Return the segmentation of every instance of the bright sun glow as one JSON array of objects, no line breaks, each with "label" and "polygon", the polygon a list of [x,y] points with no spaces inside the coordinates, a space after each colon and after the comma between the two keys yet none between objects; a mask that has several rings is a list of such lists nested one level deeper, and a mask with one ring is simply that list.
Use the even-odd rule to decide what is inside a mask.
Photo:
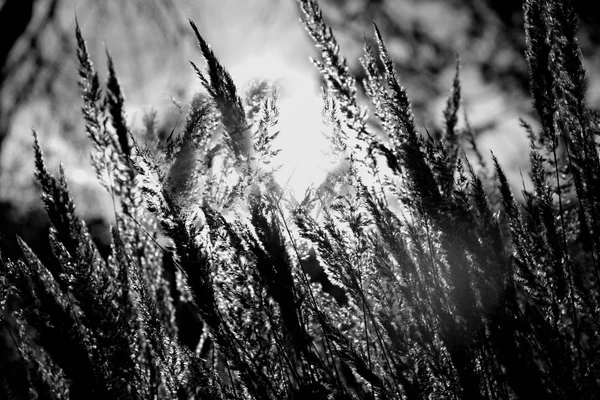
[{"label": "bright sun glow", "polygon": [[318,93],[317,86],[310,73],[286,64],[276,56],[261,56],[263,57],[248,60],[230,71],[236,82],[240,86],[254,78],[264,78],[275,82],[279,89],[278,105],[280,110],[280,116],[278,128],[281,132],[274,147],[282,149],[274,163],[283,167],[274,175],[280,184],[291,191],[296,198],[302,198],[306,189],[312,184],[318,185],[325,179],[329,162],[327,154],[328,145],[327,140],[323,135],[324,127],[321,116],[322,100]]}]

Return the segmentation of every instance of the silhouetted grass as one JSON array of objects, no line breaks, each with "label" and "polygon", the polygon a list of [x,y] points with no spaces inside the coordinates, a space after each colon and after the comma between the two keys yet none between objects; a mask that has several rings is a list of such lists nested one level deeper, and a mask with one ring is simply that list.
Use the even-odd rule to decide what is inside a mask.
[{"label": "silhouetted grass", "polygon": [[[101,257],[83,221],[77,216],[62,169],[57,178],[46,169],[40,143],[34,131],[35,170],[51,225],[52,265],[44,265],[23,241],[21,259],[0,258],[0,305],[16,299],[21,306],[3,323],[13,337],[26,370],[31,398],[112,399],[248,399],[312,398],[335,399],[437,399],[596,398],[600,392],[599,323],[600,196],[599,117],[585,104],[586,81],[576,37],[577,19],[569,2],[530,0],[524,6],[532,94],[541,125],[539,133],[523,123],[530,140],[533,189],[524,192],[525,204],[517,203],[501,166],[494,157],[494,178],[490,178],[467,122],[459,124],[461,101],[459,62],[444,114],[443,135],[437,139],[417,130],[408,96],[401,84],[379,30],[374,26],[376,49],[365,43],[365,90],[372,103],[373,115],[358,101],[356,84],[315,0],[300,0],[305,27],[323,56],[314,62],[324,78],[324,113],[333,147],[346,161],[320,186],[311,188],[301,200],[291,199],[271,174],[278,115],[276,89],[267,82],[255,85],[243,100],[227,71],[191,22],[207,65],[206,72],[192,64],[207,93],[197,95],[189,106],[184,128],[160,142],[153,138],[153,117],[147,118],[146,144],[132,135],[124,117],[124,100],[110,55],[108,83],[102,87],[78,27],[76,31],[87,134],[94,144],[92,162],[100,180],[113,198],[116,221],[109,258]],[[341,289],[335,297],[307,273],[313,255],[329,282]],[[370,117],[380,125],[381,133],[367,123]],[[11,382],[0,380],[8,397]],[[159,236],[168,237],[168,246],[159,245]]]}]

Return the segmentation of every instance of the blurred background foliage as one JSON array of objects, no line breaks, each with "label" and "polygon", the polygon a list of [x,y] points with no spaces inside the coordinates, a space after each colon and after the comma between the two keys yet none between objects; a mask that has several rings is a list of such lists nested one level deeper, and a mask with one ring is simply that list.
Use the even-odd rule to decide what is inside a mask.
[{"label": "blurred background foliage", "polygon": [[[54,169],[62,161],[81,216],[88,221],[93,235],[100,245],[106,246],[111,208],[109,198],[97,183],[89,164],[89,149],[81,118],[74,31],[77,18],[102,77],[106,75],[104,51],[110,51],[127,98],[127,115],[135,132],[141,125],[143,113],[154,108],[162,131],[169,132],[183,121],[173,101],[186,104],[201,87],[187,61],[200,59],[187,19],[194,20],[222,63],[228,67],[241,88],[255,76],[281,82],[283,98],[308,90],[313,96],[300,97],[294,104],[302,120],[321,117],[310,102],[318,102],[319,76],[307,58],[317,54],[298,20],[297,3],[289,0],[0,0],[0,24],[2,31],[0,42],[0,239],[6,256],[10,256],[15,233],[23,237],[42,258],[47,254],[47,224],[33,179],[32,125],[38,129],[48,165]],[[492,148],[518,188],[521,183],[520,170],[528,171],[526,135],[518,122],[520,117],[533,122],[524,52],[525,44],[521,0],[320,0],[326,20],[334,30],[352,72],[359,80],[364,76],[359,61],[364,40],[372,41],[372,21],[376,22],[383,33],[400,78],[412,101],[418,125],[435,135],[442,121],[442,113],[455,69],[456,56],[460,56],[463,103],[482,150]],[[589,79],[589,104],[596,109],[600,106],[600,53],[595,52],[600,41],[600,14],[593,11],[594,2],[575,1],[580,17],[579,39]],[[11,364],[16,356],[3,332],[0,342],[0,363]]]},{"label": "blurred background foliage", "polygon": [[[111,208],[108,197],[97,183],[89,165],[89,151],[81,117],[74,38],[75,21],[77,17],[101,75],[106,76],[104,51],[110,51],[127,98],[127,114],[134,131],[140,126],[144,112],[154,108],[162,131],[169,132],[182,121],[174,102],[187,103],[201,87],[187,61],[200,59],[186,19],[193,19],[224,65],[228,66],[241,88],[255,76],[281,82],[284,96],[292,97],[308,85],[313,94],[295,103],[301,116],[305,106],[312,114],[318,98],[319,77],[307,58],[317,54],[300,24],[297,4],[292,0],[41,0],[0,0],[0,25],[4,31],[0,43],[0,233],[2,242],[11,242],[16,232],[43,255],[46,232],[46,224],[32,175],[31,126],[37,127],[50,168],[63,163],[81,215],[89,222],[98,241],[103,241]],[[411,98],[418,125],[436,136],[454,72],[456,55],[460,57],[464,107],[483,151],[492,147],[503,166],[512,171],[513,183],[518,189],[521,182],[519,169],[528,170],[526,135],[519,125],[520,116],[531,122],[532,114],[524,52],[525,45],[521,0],[320,0],[326,19],[338,37],[342,54],[348,59],[351,70],[359,80],[364,76],[359,61],[364,40],[372,41],[372,21],[376,22],[384,35],[399,75]],[[593,11],[593,2],[575,1],[581,19],[580,42],[590,81],[589,104],[596,109],[600,104],[600,55],[595,52],[600,40],[600,16]],[[320,119],[318,113],[301,117]]]}]

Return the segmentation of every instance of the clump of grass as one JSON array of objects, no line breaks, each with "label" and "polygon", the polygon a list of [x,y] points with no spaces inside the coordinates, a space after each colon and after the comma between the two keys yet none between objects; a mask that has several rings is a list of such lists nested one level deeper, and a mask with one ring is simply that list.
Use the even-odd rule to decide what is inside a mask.
[{"label": "clump of grass", "polygon": [[[494,181],[478,171],[485,171],[482,159],[469,128],[458,125],[461,97],[458,63],[444,115],[443,136],[437,140],[417,130],[408,95],[401,85],[381,33],[374,27],[376,49],[366,42],[362,62],[367,75],[362,83],[372,104],[372,117],[358,100],[356,83],[315,0],[300,0],[304,24],[322,56],[314,62],[324,78],[324,113],[334,149],[347,158],[342,170],[298,200],[289,199],[268,168],[277,151],[271,144],[277,135],[276,91],[267,83],[255,84],[244,101],[225,68],[191,22],[207,67],[204,71],[192,64],[206,91],[193,99],[182,130],[166,139],[142,144],[132,136],[124,115],[124,99],[110,55],[108,81],[102,86],[78,27],[76,33],[87,134],[94,145],[92,161],[100,180],[114,200],[115,221],[110,256],[102,258],[75,210],[62,169],[56,177],[47,170],[38,138],[34,131],[35,172],[52,227],[49,236],[53,262],[44,265],[22,240],[20,260],[0,257],[0,306],[15,298],[22,307],[2,322],[13,337],[26,372],[31,398],[255,399],[306,398],[357,399],[488,398],[594,398],[600,390],[599,326],[600,192],[600,160],[598,150],[598,115],[585,104],[586,81],[576,37],[577,19],[569,2],[530,0],[524,5],[532,95],[541,125],[539,132],[523,124],[530,139],[533,189],[524,192],[525,204],[517,203],[502,168],[494,157]],[[341,289],[335,297],[307,273],[309,260],[323,269],[329,282]],[[375,132],[368,118],[377,121],[383,132]],[[159,245],[158,235],[169,238],[169,246]],[[153,118],[146,119],[150,137]],[[7,394],[10,382],[1,381]]]}]

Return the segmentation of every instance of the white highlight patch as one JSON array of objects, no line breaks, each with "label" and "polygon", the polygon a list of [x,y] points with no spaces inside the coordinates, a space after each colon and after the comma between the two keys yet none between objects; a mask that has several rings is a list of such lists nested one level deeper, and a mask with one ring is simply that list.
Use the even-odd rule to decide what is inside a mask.
[{"label": "white highlight patch", "polygon": [[323,133],[327,130],[322,121],[322,99],[318,93],[315,81],[311,74],[289,65],[284,62],[276,55],[265,54],[260,57],[246,60],[240,65],[230,71],[238,87],[254,78],[264,78],[273,81],[279,89],[279,96],[277,104],[280,111],[279,123],[277,127],[280,133],[274,144],[274,148],[282,149],[274,161],[274,165],[282,165],[275,175],[277,181],[285,188],[291,191],[296,198],[302,198],[307,188],[312,184],[319,185],[325,178],[328,170],[331,166],[328,153],[329,144]]}]

